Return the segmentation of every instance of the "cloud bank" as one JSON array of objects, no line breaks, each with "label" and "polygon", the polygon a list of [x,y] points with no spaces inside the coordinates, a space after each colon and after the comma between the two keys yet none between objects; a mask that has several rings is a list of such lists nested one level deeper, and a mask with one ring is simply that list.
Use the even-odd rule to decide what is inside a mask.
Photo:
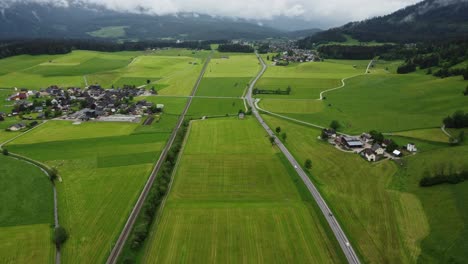
[{"label": "cloud bank", "polygon": [[379,15],[387,14],[405,6],[421,1],[419,0],[229,0],[225,1],[215,0],[0,0],[0,4],[7,5],[16,2],[30,2],[51,3],[56,5],[65,6],[76,3],[101,5],[112,10],[134,12],[143,12],[158,15],[174,14],[180,12],[191,12],[211,15],[216,16],[221,16],[263,20],[281,16],[299,18],[311,21],[316,21],[320,20],[327,21],[330,26],[336,26],[351,21],[355,21],[364,19]]}]

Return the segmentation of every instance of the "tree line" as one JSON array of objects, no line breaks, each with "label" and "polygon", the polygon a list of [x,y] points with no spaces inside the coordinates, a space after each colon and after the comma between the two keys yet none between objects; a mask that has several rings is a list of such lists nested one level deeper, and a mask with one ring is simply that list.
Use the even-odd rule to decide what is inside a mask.
[{"label": "tree line", "polygon": [[467,128],[468,126],[468,113],[464,113],[464,111],[460,110],[458,111],[457,111],[453,114],[443,119],[443,124],[444,124],[446,128]]},{"label": "tree line", "polygon": [[177,133],[174,141],[168,152],[162,167],[159,172],[155,181],[152,186],[147,198],[144,203],[143,207],[132,230],[127,243],[132,252],[132,255],[128,254],[124,257],[124,262],[133,262],[136,253],[142,246],[148,235],[156,214],[162,202],[168,191],[173,171],[175,167],[180,150],[181,151],[184,139],[189,127],[189,121],[184,121],[180,129]]},{"label": "tree line", "polygon": [[463,182],[468,179],[468,170],[462,170],[464,171],[456,172],[452,172],[446,175],[442,173],[438,174],[434,176],[427,175],[420,180],[419,185],[422,187],[428,187],[443,184],[457,184]]},{"label": "tree line", "polygon": [[326,58],[341,59],[351,59],[355,60],[372,59],[377,56],[381,54],[385,53],[395,48],[395,45],[382,45],[374,46],[352,45],[341,45],[337,44],[335,45],[327,45],[319,46],[317,50],[322,56]]},{"label": "tree line", "polygon": [[219,45],[218,50],[220,52],[235,52],[248,53],[252,53],[254,52],[254,48],[253,47],[249,45],[235,44],[221,44],[223,45]]},{"label": "tree line", "polygon": [[136,51],[155,48],[164,48],[169,47],[176,48],[199,49],[209,50],[211,49],[210,45],[211,41],[188,41],[179,43],[172,41],[152,41],[126,42],[120,43],[109,41],[85,40],[63,39],[38,39],[34,40],[6,41],[0,43],[0,59],[13,56],[26,54],[29,55],[37,55],[46,54],[50,55],[70,53],[73,50],[87,50],[107,52],[128,51]]}]

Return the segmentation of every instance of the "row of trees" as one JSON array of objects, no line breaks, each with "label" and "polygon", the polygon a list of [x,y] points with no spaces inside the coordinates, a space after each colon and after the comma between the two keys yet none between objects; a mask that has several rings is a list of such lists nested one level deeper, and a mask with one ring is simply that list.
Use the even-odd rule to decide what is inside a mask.
[{"label": "row of trees", "polygon": [[395,45],[379,45],[373,46],[351,45],[323,45],[317,49],[323,57],[337,59],[354,59],[358,60],[363,59],[371,59],[379,55],[387,52],[395,48]]},{"label": "row of trees", "polygon": [[448,174],[440,173],[434,176],[430,176],[427,172],[425,176],[420,180],[419,185],[422,187],[428,187],[436,185],[445,184],[457,184],[463,182],[468,179],[468,170],[462,170],[464,171],[452,172]]},{"label": "row of trees", "polygon": [[253,93],[254,95],[259,94],[268,94],[285,95],[290,95],[291,91],[292,93],[292,89],[289,85],[286,90],[282,90],[279,88],[275,90],[270,90],[254,88]]},{"label": "row of trees", "polygon": [[446,117],[443,121],[444,124],[446,128],[467,128],[468,126],[468,113],[466,113],[463,111],[459,110],[450,116]]},{"label": "row of trees", "polygon": [[80,50],[88,50],[108,52],[125,51],[133,51],[157,48],[173,47],[177,48],[200,49],[211,50],[210,41],[188,41],[179,43],[172,41],[151,41],[129,42],[119,43],[110,41],[84,40],[60,39],[38,39],[36,40],[31,40],[11,41],[3,42],[0,46],[0,59],[3,58],[18,55],[27,54],[31,55],[50,54],[65,54],[77,49]]},{"label": "row of trees", "polygon": [[248,53],[252,53],[254,52],[254,48],[253,47],[249,45],[235,44],[223,44],[218,46],[218,51],[223,52],[235,52]]},{"label": "row of trees", "polygon": [[[175,139],[170,149],[167,154],[165,161],[159,172],[155,181],[144,203],[142,211],[138,217],[136,224],[130,236],[130,240],[128,242],[132,250],[136,250],[140,249],[149,234],[149,230],[156,214],[168,190],[173,170],[177,161],[177,158],[182,146],[184,138],[188,129],[189,122],[185,120],[177,134]],[[132,261],[131,256],[127,256],[126,261]]]}]

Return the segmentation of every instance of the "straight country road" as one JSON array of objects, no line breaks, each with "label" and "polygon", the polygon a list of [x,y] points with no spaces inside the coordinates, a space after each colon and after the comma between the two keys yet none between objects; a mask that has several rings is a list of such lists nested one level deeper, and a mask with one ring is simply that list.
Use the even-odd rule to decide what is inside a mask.
[{"label": "straight country road", "polygon": [[194,86],[191,94],[188,98],[187,102],[183,111],[179,118],[178,122],[171,135],[157,162],[146,183],[126,223],[107,260],[106,264],[113,264],[117,263],[118,258],[120,254],[140,212],[152,186],[160,169],[163,164],[168,152],[172,145],[175,139],[177,133],[184,121],[187,112],[197,91],[202,78],[211,59],[212,52],[208,57],[198,78]]},{"label": "straight country road", "polygon": [[300,165],[289,151],[280,140],[277,139],[274,132],[270,128],[264,121],[256,107],[252,94],[253,89],[256,83],[268,68],[262,58],[256,53],[258,59],[262,65],[262,69],[250,85],[247,94],[246,99],[249,105],[252,109],[252,112],[256,118],[267,132],[269,136],[275,138],[275,143],[283,153],[299,175],[317,203],[340,245],[341,248],[349,263],[357,264],[361,263],[355,252],[346,235],[323,198],[315,186]]}]

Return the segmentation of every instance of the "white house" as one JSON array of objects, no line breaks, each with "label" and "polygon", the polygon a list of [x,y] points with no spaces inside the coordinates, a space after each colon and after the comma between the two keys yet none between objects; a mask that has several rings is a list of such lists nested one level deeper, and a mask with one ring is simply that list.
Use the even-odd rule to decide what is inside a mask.
[{"label": "white house", "polygon": [[417,152],[417,149],[414,143],[408,143],[407,146],[407,150],[410,152]]},{"label": "white house", "polygon": [[397,157],[401,156],[401,152],[398,150],[394,150],[392,154]]},{"label": "white house", "polygon": [[375,152],[371,149],[365,149],[364,151],[363,149],[362,155],[370,162],[375,162],[377,158],[377,156]]},{"label": "white house", "polygon": [[378,155],[383,155],[385,150],[384,149],[383,147],[376,143],[376,145],[375,143],[372,147],[372,150]]}]

